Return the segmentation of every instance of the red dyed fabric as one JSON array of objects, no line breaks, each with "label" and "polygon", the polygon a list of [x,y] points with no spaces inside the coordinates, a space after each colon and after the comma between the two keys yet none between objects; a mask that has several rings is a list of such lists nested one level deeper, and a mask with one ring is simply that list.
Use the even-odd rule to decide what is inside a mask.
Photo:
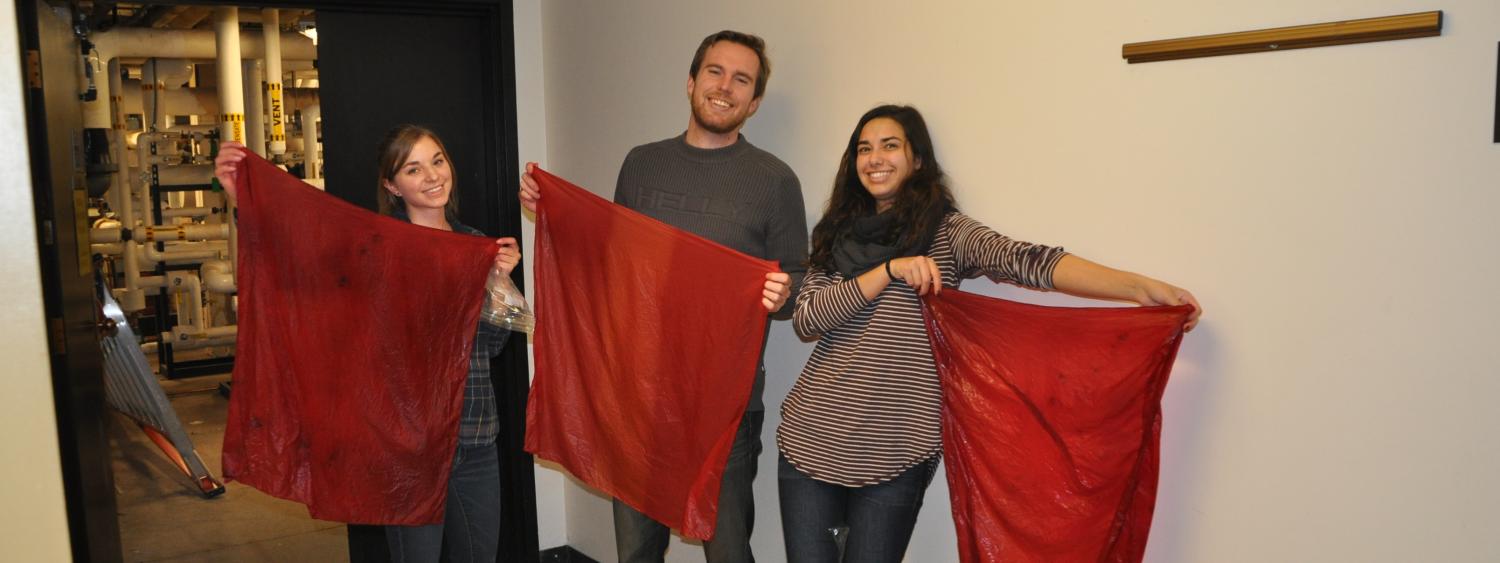
[{"label": "red dyed fabric", "polygon": [[1162,395],[1191,307],[1109,308],[1059,308],[1022,304],[950,290],[925,300],[924,313],[944,391],[943,436],[952,507],[962,561],[1049,562],[1139,562],[1143,557],[1156,497]]},{"label": "red dyed fabric", "polygon": [[224,475],[275,496],[306,504],[313,518],[351,523],[417,525],[441,522],[451,459],[455,449],[469,359],[487,275],[496,250],[494,240],[421,227],[367,211],[310,187],[252,154],[240,164],[238,192],[238,244],[239,322],[237,352],[222,460]]},{"label": "red dyed fabric", "polygon": [[749,400],[768,316],[760,301],[766,273],[778,270],[775,263],[750,257],[607,201],[539,169],[533,174],[543,191],[538,211],[535,265],[537,330],[534,335],[535,371],[527,413],[526,450],[560,464],[579,479],[692,538],[707,539],[714,531],[721,478],[736,430]]}]

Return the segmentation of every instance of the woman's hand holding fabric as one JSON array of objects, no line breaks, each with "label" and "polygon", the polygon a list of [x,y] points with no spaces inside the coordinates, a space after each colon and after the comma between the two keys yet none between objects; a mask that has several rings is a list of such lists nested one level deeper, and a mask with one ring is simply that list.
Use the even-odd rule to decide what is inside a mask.
[{"label": "woman's hand holding fabric", "polygon": [[927,256],[913,256],[893,259],[888,262],[888,269],[892,277],[900,280],[916,290],[918,295],[925,295],[929,289],[935,294],[939,293],[942,285],[941,274],[935,262]]}]

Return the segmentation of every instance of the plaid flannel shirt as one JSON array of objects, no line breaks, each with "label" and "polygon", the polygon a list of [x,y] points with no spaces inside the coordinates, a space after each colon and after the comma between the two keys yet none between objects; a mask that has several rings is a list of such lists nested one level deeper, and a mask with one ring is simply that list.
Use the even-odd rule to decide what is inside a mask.
[{"label": "plaid flannel shirt", "polygon": [[[511,331],[480,321],[477,329],[464,390],[464,397],[459,430],[459,446],[485,446],[494,442],[498,433],[499,417],[494,388],[490,376],[490,360],[500,354]],[[450,216],[449,222],[454,232],[478,236],[486,236],[481,231],[460,223]],[[410,222],[409,217],[401,210],[394,210],[391,216]]]}]

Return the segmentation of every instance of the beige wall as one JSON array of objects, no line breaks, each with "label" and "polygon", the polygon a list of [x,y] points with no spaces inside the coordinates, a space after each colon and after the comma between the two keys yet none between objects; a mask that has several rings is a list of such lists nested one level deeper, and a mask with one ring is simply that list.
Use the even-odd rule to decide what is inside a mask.
[{"label": "beige wall", "polygon": [[[1005,234],[1065,246],[1081,255],[1179,283],[1195,291],[1209,311],[1203,326],[1187,339],[1167,393],[1161,490],[1148,561],[1491,561],[1500,559],[1500,489],[1493,477],[1500,464],[1500,410],[1489,405],[1500,393],[1500,264],[1493,243],[1500,238],[1500,145],[1491,143],[1500,5],[1490,0],[1459,0],[1444,4],[1447,22],[1442,37],[1362,45],[1140,65],[1125,65],[1118,51],[1127,42],[1425,11],[1432,4],[1399,0],[1208,3],[1168,0],[1120,3],[865,2],[854,4],[774,0],[740,3],[556,1],[542,4],[547,165],[561,175],[606,195],[630,146],[680,133],[687,120],[683,86],[691,52],[703,35],[725,27],[757,32],[769,41],[775,69],[762,109],[745,130],[751,141],[785,159],[801,176],[811,222],[820,214],[844,139],[860,113],[879,102],[912,102],[925,112],[963,209]],[[783,558],[774,477],[776,409],[810,350],[779,322],[769,347],[768,413],[758,490],[757,553],[768,562]],[[569,484],[565,494],[568,542],[602,561],[614,561],[607,501]],[[955,561],[945,484],[938,482],[928,495],[909,561]],[[965,289],[1052,303],[1082,302],[997,288],[978,280]],[[699,551],[676,544],[668,561],[699,561]]]},{"label": "beige wall", "polygon": [[6,303],[0,310],[0,326],[5,327],[0,343],[0,356],[6,364],[0,379],[0,428],[5,430],[0,443],[0,523],[0,558],[13,561],[67,561],[70,551],[44,322],[24,109],[18,33],[14,2],[0,3],[0,37],[0,144],[8,148],[0,151],[0,192],[0,257],[5,273],[0,276],[0,292]]}]

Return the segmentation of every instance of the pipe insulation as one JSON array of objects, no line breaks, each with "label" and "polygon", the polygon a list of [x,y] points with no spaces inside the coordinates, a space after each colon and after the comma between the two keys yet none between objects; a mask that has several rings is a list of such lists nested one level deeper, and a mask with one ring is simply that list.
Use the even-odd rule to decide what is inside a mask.
[{"label": "pipe insulation", "polygon": [[244,80],[244,95],[246,110],[246,125],[247,139],[246,144],[249,149],[261,157],[266,157],[266,145],[265,130],[266,118],[262,92],[263,78],[263,67],[260,60],[252,59],[245,59],[242,64],[242,72]]},{"label": "pipe insulation", "polygon": [[218,212],[221,209],[211,206],[192,206],[188,207],[184,207],[166,208],[162,210],[162,218],[169,219],[182,217],[199,218],[204,217]]},{"label": "pipe insulation", "polygon": [[176,324],[171,330],[174,336],[202,333],[205,327],[204,320],[202,291],[200,281],[196,273],[188,272],[168,272],[167,277],[169,291],[184,297],[186,302],[180,300],[176,302],[177,311]]},{"label": "pipe insulation", "polygon": [[[157,181],[159,186],[181,186],[204,185],[209,184],[213,177],[213,164],[193,164],[191,165],[159,166],[157,172]],[[180,160],[181,157],[158,155],[158,159],[170,161]]]},{"label": "pipe insulation", "polygon": [[268,150],[271,155],[282,156],[286,153],[285,106],[283,97],[282,36],[279,29],[279,10],[266,8],[261,11],[265,57],[266,105],[269,112]]},{"label": "pipe insulation", "polygon": [[[183,241],[224,240],[229,239],[229,227],[228,223],[208,224],[193,223],[173,226],[149,226],[131,230],[132,240],[143,244],[156,242]],[[114,242],[109,240],[100,240],[99,242]],[[98,230],[107,233],[107,229]]]},{"label": "pipe insulation", "polygon": [[237,289],[232,272],[233,268],[226,260],[209,260],[203,262],[200,268],[200,277],[204,286],[210,291],[224,294],[235,293]]},{"label": "pipe insulation", "polygon": [[[136,201],[128,160],[128,150],[125,136],[126,132],[123,79],[118,58],[110,58],[107,66],[108,79],[104,82],[107,86],[107,101],[110,112],[111,127],[110,138],[110,151],[118,169],[111,178],[110,203],[120,221],[119,225],[125,229],[137,228]],[[133,312],[145,309],[144,293],[139,289],[140,262],[134,244],[129,241],[118,241],[118,251],[110,255],[120,255],[125,275],[124,285],[126,290],[118,301],[124,311]],[[117,241],[120,233],[114,234]]]},{"label": "pipe insulation", "polygon": [[180,243],[164,251],[157,250],[154,245],[137,245],[140,262],[150,269],[161,263],[169,265],[200,264],[205,261],[220,259],[227,251],[227,246],[220,242],[211,241],[202,243]]},{"label": "pipe insulation", "polygon": [[320,179],[322,174],[321,151],[318,133],[321,111],[320,104],[314,104],[301,108],[301,120],[304,158],[304,178],[309,179]]},{"label": "pipe insulation", "polygon": [[[151,93],[155,101],[175,115],[216,115],[220,112],[217,89],[209,87],[156,90]],[[123,97],[126,109],[142,108],[138,113],[145,113],[142,97],[146,94],[143,86],[136,95],[130,92],[130,82],[126,82],[126,92]],[[159,126],[158,130],[164,129]]]},{"label": "pipe insulation", "polygon": [[[91,37],[103,61],[115,57],[134,58],[167,58],[217,60],[216,31],[204,30],[173,30],[117,27],[108,31],[95,33]],[[308,61],[317,60],[317,48],[310,39],[298,33],[289,32],[278,34],[281,57],[288,60]],[[266,58],[267,54],[264,37],[243,34],[240,38],[240,55],[244,58],[255,59]]]},{"label": "pipe insulation", "polygon": [[[217,30],[172,30],[116,27],[108,31],[94,33],[91,37],[101,62],[119,58],[145,58],[219,60]],[[279,58],[302,61],[317,60],[316,48],[311,39],[297,33],[276,33]],[[84,127],[89,128],[104,128],[109,126],[109,97],[112,92],[100,91],[96,101],[84,103]],[[238,45],[239,51],[232,60],[265,58],[266,54],[265,37],[246,35],[239,38]],[[100,81],[99,88],[108,88],[108,81]]]},{"label": "pipe insulation", "polygon": [[[179,225],[158,225],[138,227],[129,231],[129,240],[138,243],[202,241],[227,240],[229,233],[228,223],[207,224],[190,223]],[[90,229],[89,233],[90,243],[99,244],[125,242],[124,231],[117,225]]]},{"label": "pipe insulation", "polygon": [[244,99],[241,57],[240,31],[237,7],[215,8],[214,23],[217,51],[217,84],[221,102],[220,129],[222,141],[232,141],[242,143],[246,141],[244,126]]}]

